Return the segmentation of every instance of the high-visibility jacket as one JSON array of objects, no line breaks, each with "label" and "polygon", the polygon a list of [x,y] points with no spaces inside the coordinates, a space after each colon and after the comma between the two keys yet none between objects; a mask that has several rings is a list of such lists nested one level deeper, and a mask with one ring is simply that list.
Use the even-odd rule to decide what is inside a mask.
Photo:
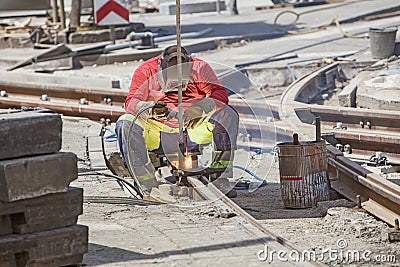
[{"label": "high-visibility jacket", "polygon": [[[164,101],[167,105],[168,108],[176,110],[178,105],[178,93],[176,92],[165,93],[161,87],[157,77],[157,66],[161,56],[157,56],[142,63],[136,70],[133,75],[129,91],[124,106],[127,113],[136,114],[136,106],[141,101]],[[217,106],[228,104],[228,96],[226,91],[216,76],[210,65],[206,62],[197,58],[192,58],[192,69],[190,77],[190,81],[182,95],[183,105],[183,110],[207,96],[217,100]],[[177,127],[176,123],[168,122],[162,122],[172,127]]]}]

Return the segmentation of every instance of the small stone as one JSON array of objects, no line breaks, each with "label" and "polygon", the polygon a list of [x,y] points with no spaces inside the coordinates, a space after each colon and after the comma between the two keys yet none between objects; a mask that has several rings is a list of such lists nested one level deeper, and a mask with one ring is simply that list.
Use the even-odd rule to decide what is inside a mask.
[{"label": "small stone", "polygon": [[221,212],[220,215],[222,218],[231,218],[237,216],[237,214],[232,212]]}]

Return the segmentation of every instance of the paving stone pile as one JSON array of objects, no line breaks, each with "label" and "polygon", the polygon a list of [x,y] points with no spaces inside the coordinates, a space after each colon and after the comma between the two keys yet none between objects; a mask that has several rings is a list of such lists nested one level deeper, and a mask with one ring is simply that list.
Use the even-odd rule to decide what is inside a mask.
[{"label": "paving stone pile", "polygon": [[88,226],[77,225],[77,220],[83,209],[83,189],[69,187],[70,182],[76,179],[78,174],[76,154],[71,153],[59,152],[61,148],[62,130],[62,121],[60,115],[52,113],[34,112],[0,113],[0,168],[0,266],[62,266],[82,263],[83,255],[88,251]]}]

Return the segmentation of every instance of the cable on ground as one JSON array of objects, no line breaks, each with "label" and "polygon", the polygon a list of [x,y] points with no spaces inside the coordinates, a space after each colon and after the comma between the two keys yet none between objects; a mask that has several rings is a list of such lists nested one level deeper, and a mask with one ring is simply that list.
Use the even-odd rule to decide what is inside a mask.
[{"label": "cable on ground", "polygon": [[305,11],[300,13],[298,13],[292,10],[286,10],[281,12],[275,17],[274,22],[274,26],[277,31],[285,32],[291,35],[312,33],[324,30],[333,24],[337,24],[336,25],[345,37],[352,38],[369,38],[366,36],[358,36],[350,34],[343,29],[338,21],[337,17],[333,18],[329,23],[313,28],[308,29],[300,31],[294,31],[288,30],[290,31],[284,30],[282,26],[278,24],[278,20],[282,15],[287,14],[293,14],[296,18],[290,23],[284,26],[292,26],[296,24],[302,15],[320,11],[331,9],[351,4],[359,2],[370,1],[372,0],[355,0],[353,1],[347,2],[333,6],[324,7]]}]

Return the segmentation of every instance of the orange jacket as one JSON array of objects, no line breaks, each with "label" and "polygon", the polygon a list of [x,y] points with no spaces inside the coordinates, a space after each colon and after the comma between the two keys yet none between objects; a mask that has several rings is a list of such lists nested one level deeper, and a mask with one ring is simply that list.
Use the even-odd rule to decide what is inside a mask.
[{"label": "orange jacket", "polygon": [[[164,93],[157,78],[157,68],[160,55],[146,61],[137,68],[133,75],[130,87],[130,89],[125,102],[125,109],[127,113],[136,114],[136,106],[141,101],[164,101],[170,109],[176,109],[178,102],[178,92]],[[207,96],[217,100],[216,102],[223,104],[228,104],[228,96],[224,87],[223,87],[209,64],[202,60],[197,58],[192,58],[192,70],[189,83],[186,89],[182,94],[183,109],[188,108],[193,102],[197,102]]]}]

